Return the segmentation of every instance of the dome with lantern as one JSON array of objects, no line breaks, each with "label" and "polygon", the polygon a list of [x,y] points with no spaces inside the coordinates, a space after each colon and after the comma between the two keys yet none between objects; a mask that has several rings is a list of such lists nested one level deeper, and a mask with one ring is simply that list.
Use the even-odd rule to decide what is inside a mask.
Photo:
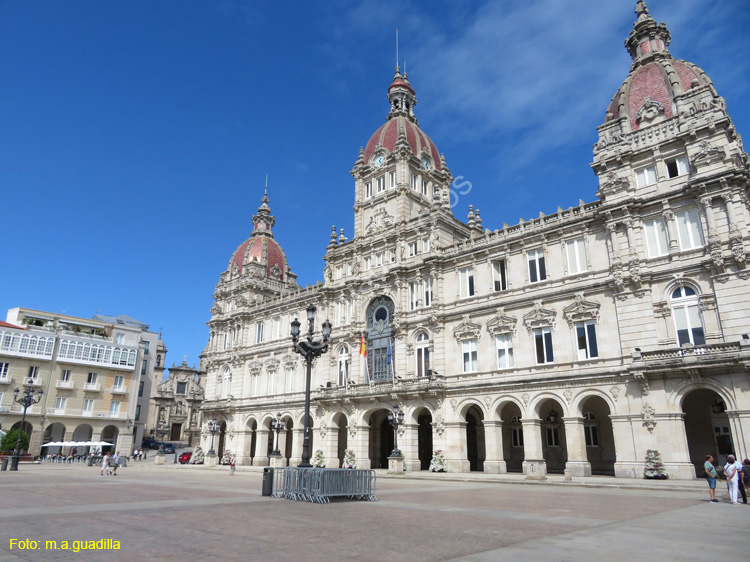
[{"label": "dome with lantern", "polygon": [[641,0],[636,3],[635,12],[637,16],[634,27],[626,41],[625,45],[633,60],[630,73],[611,101],[607,110],[606,121],[621,120],[623,132],[635,132],[644,126],[677,116],[677,98],[692,89],[701,86],[712,86],[711,81],[703,70],[688,61],[673,59],[668,49],[671,39],[671,34],[664,23],[657,23],[649,13],[646,3]]},{"label": "dome with lantern", "polygon": [[395,76],[388,89],[388,97],[391,108],[386,123],[377,129],[364,147],[364,163],[371,163],[372,159],[380,154],[388,155],[393,152],[399,139],[404,139],[412,153],[422,159],[426,164],[434,166],[438,170],[442,170],[442,165],[440,155],[434,143],[419,127],[413,110],[417,102],[415,92],[408,80],[407,73],[402,74],[397,66]]}]

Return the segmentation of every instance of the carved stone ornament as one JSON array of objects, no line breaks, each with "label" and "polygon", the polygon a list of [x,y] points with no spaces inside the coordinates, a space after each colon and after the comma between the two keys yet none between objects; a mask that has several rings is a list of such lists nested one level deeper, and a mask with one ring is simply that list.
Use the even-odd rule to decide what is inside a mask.
[{"label": "carved stone ornament", "polygon": [[375,234],[391,227],[394,225],[394,218],[387,213],[385,209],[382,208],[377,210],[371,218],[365,230],[366,235]]},{"label": "carved stone ornament", "polygon": [[638,111],[636,115],[636,121],[639,123],[643,122],[650,123],[657,119],[658,116],[663,116],[665,110],[663,104],[648,97],[646,97],[644,103]]},{"label": "carved stone ornament", "polygon": [[297,360],[296,356],[288,354],[282,357],[281,361],[285,369],[290,370],[294,370],[297,365]]},{"label": "carved stone ornament", "polygon": [[456,409],[457,404],[457,400],[455,399],[451,399],[450,402],[452,410],[455,411]]},{"label": "carved stone ornament", "polygon": [[609,389],[609,391],[612,396],[614,401],[617,402],[620,394],[621,390],[618,386],[614,386]]},{"label": "carved stone ornament", "polygon": [[271,278],[275,280],[281,280],[282,274],[282,272],[278,265],[279,264],[274,264],[271,268],[269,273]]},{"label": "carved stone ornament", "polygon": [[601,304],[597,302],[585,300],[583,293],[577,293],[574,299],[574,303],[563,308],[563,314],[568,324],[572,326],[574,323],[588,321],[598,322]]},{"label": "carved stone ornament", "polygon": [[456,340],[459,344],[463,341],[473,339],[479,341],[481,334],[481,325],[476,323],[471,322],[468,315],[465,315],[461,323],[454,328],[453,333]]},{"label": "carved stone ornament", "polygon": [[248,365],[248,369],[251,375],[259,375],[262,370],[262,365],[259,361],[254,361]]},{"label": "carved stone ornament", "polygon": [[649,432],[652,433],[657,423],[654,419],[655,409],[647,404],[643,408],[641,413],[643,420],[643,426],[646,427]]},{"label": "carved stone ornament", "polygon": [[487,409],[489,410],[490,406],[492,402],[492,398],[488,396],[488,397],[483,398]]},{"label": "carved stone ornament", "polygon": [[210,312],[212,315],[216,315],[221,314],[222,310],[218,302],[214,304],[210,311]]},{"label": "carved stone ornament", "polygon": [[445,430],[444,419],[442,415],[438,414],[435,419],[433,426],[438,436],[442,437]]},{"label": "carved stone ornament", "polygon": [[702,141],[699,146],[699,151],[695,154],[694,154],[690,160],[695,167],[698,168],[713,163],[722,162],[725,157],[725,150],[722,148],[713,146],[707,141]]},{"label": "carved stone ornament", "polygon": [[740,267],[744,268],[747,258],[747,256],[741,236],[737,236],[732,239],[731,244],[732,242],[731,248],[733,257]]},{"label": "carved stone ornament", "polygon": [[530,399],[530,398],[529,394],[524,393],[521,397],[525,407],[528,407]]},{"label": "carved stone ornament", "polygon": [[515,335],[516,331],[517,320],[515,317],[504,315],[501,308],[496,316],[495,316],[487,322],[486,327],[490,335],[494,337],[500,335]]},{"label": "carved stone ornament", "polygon": [[324,417],[326,415],[326,411],[325,407],[321,406],[318,406],[315,411],[315,414],[316,418],[320,419]]},{"label": "carved stone ornament", "polygon": [[327,425],[325,421],[322,421],[319,426],[319,430],[321,438],[325,439],[327,432]]},{"label": "carved stone ornament", "polygon": [[534,309],[523,316],[523,321],[529,333],[538,328],[549,328],[554,331],[556,323],[556,311],[549,309],[541,308],[542,301],[536,301],[534,304]]},{"label": "carved stone ornament", "polygon": [[272,373],[278,372],[279,364],[280,364],[279,360],[278,360],[274,358],[269,358],[269,359],[265,361],[265,365],[267,372]]},{"label": "carved stone ornament", "polygon": [[671,317],[671,308],[667,301],[653,302],[653,316],[662,318]]},{"label": "carved stone ornament", "polygon": [[563,395],[568,405],[571,403],[573,395],[572,391],[570,389],[566,389],[563,393]]},{"label": "carved stone ornament", "polygon": [[630,181],[623,177],[618,177],[614,172],[610,171],[604,179],[600,187],[599,194],[605,196],[613,194],[618,192],[631,191],[632,185]]},{"label": "carved stone ornament", "polygon": [[635,372],[634,377],[635,381],[640,385],[642,395],[647,397],[650,393],[650,389],[647,378],[643,372]]}]

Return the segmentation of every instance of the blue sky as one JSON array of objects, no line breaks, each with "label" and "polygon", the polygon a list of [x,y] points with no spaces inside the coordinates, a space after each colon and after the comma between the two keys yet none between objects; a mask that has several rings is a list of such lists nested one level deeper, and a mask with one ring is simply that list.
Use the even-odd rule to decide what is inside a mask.
[{"label": "blue sky", "polygon": [[[610,100],[629,72],[630,59],[623,45],[634,20],[634,0],[548,0],[473,2],[386,0],[353,2],[130,1],[0,2],[0,184],[4,242],[0,247],[4,275],[0,287],[0,311],[20,306],[80,316],[128,314],[163,332],[169,361],[195,363],[207,341],[213,289],[235,249],[249,236],[268,172],[270,205],[277,220],[274,231],[302,285],[322,279],[323,257],[333,223],[352,233],[353,180],[349,173],[360,149],[388,114],[386,92],[395,66],[395,28],[400,30],[400,54],[418,97],[416,112],[423,130],[433,139],[455,176],[471,182],[471,193],[461,196],[453,213],[465,221],[469,203],[481,209],[484,226],[491,229],[595,199],[597,180],[589,166],[597,130]],[[743,0],[653,0],[647,3],[655,20],[666,22],[672,34],[672,56],[698,64],[712,79],[740,133],[750,136],[750,4]]]}]

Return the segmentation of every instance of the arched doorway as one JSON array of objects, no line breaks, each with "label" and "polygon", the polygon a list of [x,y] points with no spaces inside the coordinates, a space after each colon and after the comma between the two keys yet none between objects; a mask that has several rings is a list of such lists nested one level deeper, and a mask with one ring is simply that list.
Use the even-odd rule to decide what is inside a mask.
[{"label": "arched doorway", "polygon": [[394,446],[394,439],[393,428],[388,419],[389,410],[379,410],[371,414],[369,424],[369,456],[371,464],[371,468],[388,468],[388,458],[393,450]]},{"label": "arched doorway", "polygon": [[257,441],[257,422],[254,420],[249,420],[247,426],[247,430],[250,434],[250,446],[248,452],[250,459],[250,465],[253,465],[255,461]]},{"label": "arched doorway", "polygon": [[423,408],[419,413],[417,418],[418,426],[418,454],[421,470],[428,470],[432,459],[433,450],[432,427],[432,417],[429,409]]},{"label": "arched doorway", "polygon": [[706,455],[711,454],[721,467],[725,464],[727,455],[736,453],[731,433],[729,419],[726,413],[726,405],[724,401],[715,391],[703,388],[694,390],[688,393],[683,400],[682,407],[690,457],[691,462],[695,465],[697,475],[702,474]]},{"label": "arched doorway", "polygon": [[[62,423],[56,422],[47,426],[43,438],[43,444],[54,442],[65,441],[65,427]],[[44,447],[44,448],[48,454],[56,454],[62,452],[62,447],[58,446],[51,447]]]},{"label": "arched doorway", "polygon": [[540,410],[542,438],[542,450],[548,473],[563,473],[567,462],[567,448],[566,444],[564,423],[562,417],[563,408],[558,402],[552,399],[547,399],[540,406]]},{"label": "arched doorway", "polygon": [[286,460],[286,466],[290,466],[292,464],[290,462],[293,455],[293,433],[294,423],[291,417],[287,416],[284,420],[285,424],[284,441],[284,456]]},{"label": "arched doorway", "polygon": [[466,429],[467,459],[469,462],[470,471],[483,471],[483,464],[486,457],[485,446],[485,438],[483,420],[483,414],[480,408],[473,404],[468,410],[465,417],[466,421]]},{"label": "arched doorway", "polygon": [[226,431],[227,425],[225,421],[222,421],[220,427],[219,442],[217,450],[217,454],[220,463],[223,457],[225,445]]},{"label": "arched doorway", "polygon": [[368,339],[367,340],[367,367],[368,379],[376,382],[393,380],[393,355],[394,333],[392,326],[394,320],[395,306],[393,302],[389,297],[382,296],[373,300],[367,308],[366,317]]},{"label": "arched doorway", "polygon": [[500,418],[502,421],[502,426],[503,458],[506,463],[506,471],[523,473],[523,463],[525,459],[523,429],[521,422],[521,414],[520,407],[514,403],[507,403],[500,411]]},{"label": "arched doorway", "polygon": [[343,464],[343,461],[348,444],[348,419],[342,412],[333,417],[333,423],[337,426],[337,453],[338,465],[340,468]]},{"label": "arched doorway", "polygon": [[117,427],[112,425],[109,425],[104,428],[101,433],[101,441],[110,443],[113,445],[102,446],[101,449],[102,454],[108,452],[113,453],[117,445],[117,441],[119,436],[119,431]]},{"label": "arched doorway", "polygon": [[591,467],[592,474],[615,476],[614,465],[616,459],[614,437],[612,425],[610,418],[611,411],[605,400],[598,396],[592,396],[582,400],[581,409],[584,427],[584,436],[588,461]]},{"label": "arched doorway", "polygon": [[[72,440],[78,442],[83,442],[92,441],[93,435],[93,428],[88,424],[81,424],[74,429]],[[78,447],[78,454],[86,454],[90,451],[90,447]]]}]

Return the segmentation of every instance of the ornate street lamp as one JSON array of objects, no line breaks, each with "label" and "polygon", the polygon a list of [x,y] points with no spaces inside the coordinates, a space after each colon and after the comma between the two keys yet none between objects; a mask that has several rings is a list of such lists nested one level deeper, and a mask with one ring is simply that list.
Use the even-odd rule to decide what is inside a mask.
[{"label": "ornate street lamp", "polygon": [[163,420],[159,420],[155,433],[161,437],[159,448],[157,452],[158,455],[165,455],[164,446],[164,438],[168,431],[167,423]]},{"label": "ornate street lamp", "polygon": [[321,329],[322,341],[314,341],[314,327],[316,312],[315,306],[311,304],[306,309],[308,320],[308,330],[306,339],[300,342],[300,322],[296,318],[291,324],[291,334],[293,342],[293,351],[304,357],[306,364],[306,381],[304,427],[302,460],[298,467],[307,468],[312,466],[310,462],[309,420],[310,408],[311,376],[311,368],[313,359],[318,357],[328,350],[328,343],[331,332],[331,323],[327,320],[323,323]]},{"label": "ornate street lamp", "polygon": [[10,471],[17,471],[20,455],[20,447],[21,437],[24,429],[26,412],[29,407],[41,401],[43,390],[39,389],[36,401],[33,396],[33,390],[31,386],[33,381],[29,378],[28,383],[29,386],[25,386],[23,394],[20,398],[18,397],[20,392],[18,388],[15,389],[13,395],[14,402],[19,403],[23,408],[23,412],[21,425],[19,429],[17,441],[11,460]]},{"label": "ornate street lamp", "polygon": [[211,447],[207,454],[210,455],[216,455],[214,448],[214,437],[216,433],[217,433],[219,429],[219,425],[216,419],[214,419],[207,422],[207,429],[211,435]]},{"label": "ornate street lamp", "polygon": [[271,426],[272,430],[276,432],[276,445],[275,449],[272,453],[272,455],[281,456],[279,448],[279,435],[282,430],[284,430],[286,425],[284,421],[281,417],[281,413],[279,412],[276,417],[271,419]]},{"label": "ornate street lamp", "polygon": [[397,444],[398,428],[404,423],[404,419],[405,415],[403,411],[398,408],[398,406],[394,406],[392,411],[389,412],[388,416],[388,420],[394,428],[394,449],[390,456],[393,457],[400,457],[402,456]]}]

